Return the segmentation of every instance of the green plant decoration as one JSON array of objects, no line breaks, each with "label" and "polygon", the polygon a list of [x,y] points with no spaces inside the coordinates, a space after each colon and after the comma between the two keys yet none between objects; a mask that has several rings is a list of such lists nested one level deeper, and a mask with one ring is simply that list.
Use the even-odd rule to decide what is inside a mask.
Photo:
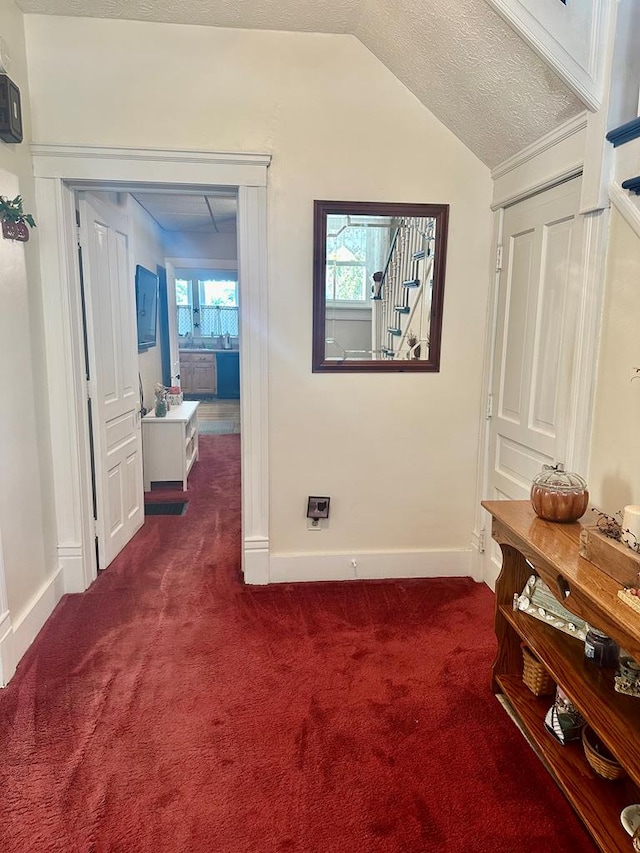
[{"label": "green plant decoration", "polygon": [[32,215],[24,212],[23,207],[23,201],[21,196],[17,196],[12,200],[0,195],[0,218],[2,221],[19,222],[25,222],[31,227],[37,227]]},{"label": "green plant decoration", "polygon": [[28,227],[35,228],[36,224],[32,215],[24,212],[22,197],[18,195],[13,200],[0,195],[0,220],[2,223],[2,233],[5,238],[25,242],[29,240],[29,232]]}]

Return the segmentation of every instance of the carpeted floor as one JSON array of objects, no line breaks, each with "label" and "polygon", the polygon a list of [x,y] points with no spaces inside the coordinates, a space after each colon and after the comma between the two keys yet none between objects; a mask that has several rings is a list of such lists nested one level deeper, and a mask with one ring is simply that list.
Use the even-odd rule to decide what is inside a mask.
[{"label": "carpeted floor", "polygon": [[150,517],[132,543],[84,595],[65,597],[0,697],[0,850],[5,853],[457,853],[468,851],[499,853],[592,853],[594,848],[556,786],[489,691],[489,670],[495,647],[491,629],[493,601],[488,589],[469,580],[334,583],[248,588],[240,583],[239,436],[202,436],[201,458],[189,478],[189,511],[182,517]]}]

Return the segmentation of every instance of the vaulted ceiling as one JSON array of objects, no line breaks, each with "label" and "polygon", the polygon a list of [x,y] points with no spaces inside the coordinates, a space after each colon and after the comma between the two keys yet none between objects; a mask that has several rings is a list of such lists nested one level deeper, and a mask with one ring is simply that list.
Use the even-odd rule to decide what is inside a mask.
[{"label": "vaulted ceiling", "polygon": [[249,3],[232,0],[127,0],[15,0],[25,13],[115,18],[236,28],[353,34],[400,79],[417,98],[489,167],[495,166],[564,121],[582,111],[585,107],[555,74],[494,11],[485,0],[324,0],[253,0]]}]

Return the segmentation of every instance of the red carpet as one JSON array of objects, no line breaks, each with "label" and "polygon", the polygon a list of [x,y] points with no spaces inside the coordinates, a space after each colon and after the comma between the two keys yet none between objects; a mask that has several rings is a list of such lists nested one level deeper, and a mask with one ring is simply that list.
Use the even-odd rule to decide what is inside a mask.
[{"label": "red carpet", "polygon": [[433,853],[472,851],[499,853],[592,853],[594,848],[552,781],[489,691],[489,670],[494,651],[491,592],[469,580],[343,583],[246,588],[239,582],[239,435],[202,437],[202,455],[190,478],[189,505],[184,517],[150,517],[128,548],[85,595],[65,597],[0,698],[0,850],[4,853]]}]

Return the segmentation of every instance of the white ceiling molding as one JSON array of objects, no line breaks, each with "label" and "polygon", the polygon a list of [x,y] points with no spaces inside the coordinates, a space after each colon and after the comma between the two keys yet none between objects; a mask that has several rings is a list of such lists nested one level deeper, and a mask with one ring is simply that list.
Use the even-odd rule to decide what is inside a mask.
[{"label": "white ceiling molding", "polygon": [[486,0],[556,72],[572,91],[593,111],[597,111],[603,103],[603,84],[605,72],[609,28],[615,24],[616,0],[593,0],[577,3],[560,0]]},{"label": "white ceiling molding", "polygon": [[183,184],[195,189],[199,186],[266,186],[266,169],[271,161],[271,155],[251,153],[239,154],[173,150],[165,153],[160,149],[111,148],[91,145],[80,146],[55,143],[35,143],[31,145],[35,177],[68,177],[69,162],[76,168],[74,183],[79,186],[85,181],[91,183],[94,179],[98,163],[102,182],[126,183],[138,190],[146,189],[145,183],[157,180],[158,165],[171,165],[173,169],[173,182],[178,185]]},{"label": "white ceiling molding", "polygon": [[495,180],[516,169],[568,138],[586,129],[587,123],[587,113],[583,112],[560,125],[494,168],[491,173],[492,179]]}]

